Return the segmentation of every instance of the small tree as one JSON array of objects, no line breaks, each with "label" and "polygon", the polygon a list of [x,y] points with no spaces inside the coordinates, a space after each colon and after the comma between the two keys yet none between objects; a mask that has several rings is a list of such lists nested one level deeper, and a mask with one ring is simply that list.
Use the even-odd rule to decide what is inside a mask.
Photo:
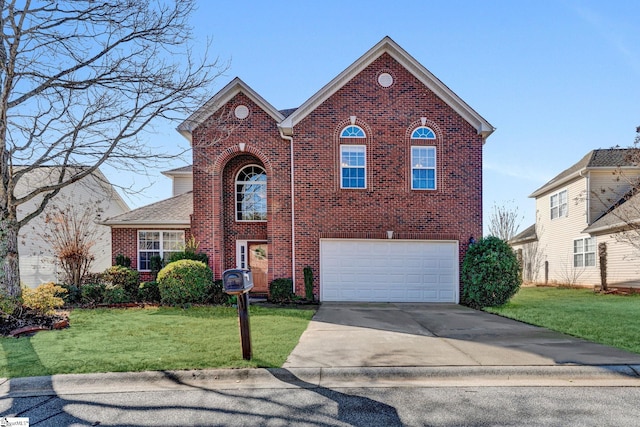
[{"label": "small tree", "polygon": [[[494,203],[489,219],[488,229],[489,234],[505,241],[508,241],[516,235],[521,222],[523,218],[519,213],[519,210],[517,206],[512,207],[505,205],[498,205]],[[514,203],[512,201],[507,203]]]},{"label": "small tree", "polygon": [[45,222],[47,229],[40,236],[53,247],[56,258],[60,261],[64,274],[63,283],[76,286],[80,286],[83,278],[90,270],[91,265],[95,258],[91,251],[97,240],[97,229],[94,221],[97,215],[95,206],[81,206],[68,204],[64,206],[52,205],[47,208],[45,215]]}]

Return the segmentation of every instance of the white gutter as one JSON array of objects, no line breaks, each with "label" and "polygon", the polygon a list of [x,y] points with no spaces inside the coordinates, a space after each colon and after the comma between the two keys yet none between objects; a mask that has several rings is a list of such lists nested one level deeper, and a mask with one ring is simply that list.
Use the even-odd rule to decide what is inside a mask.
[{"label": "white gutter", "polygon": [[295,201],[294,160],[294,156],[293,137],[285,135],[282,128],[279,125],[278,129],[281,137],[290,142],[290,160],[291,200],[291,232],[292,268],[292,276],[293,288],[292,290],[295,294],[296,276],[296,250],[295,241],[296,243],[295,234]]}]

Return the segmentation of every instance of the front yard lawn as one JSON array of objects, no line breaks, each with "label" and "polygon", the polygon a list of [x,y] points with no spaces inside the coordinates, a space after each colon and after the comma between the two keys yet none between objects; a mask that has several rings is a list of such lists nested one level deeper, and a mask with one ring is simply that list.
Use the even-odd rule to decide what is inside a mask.
[{"label": "front yard lawn", "polygon": [[287,309],[250,306],[250,318],[253,358],[250,362],[242,359],[237,309],[228,307],[196,307],[187,309],[160,307],[137,309],[117,309],[73,310],[70,314],[70,328],[59,331],[42,331],[30,337],[14,338],[0,338],[2,349],[0,356],[0,378],[49,375],[67,373],[115,372],[129,371],[256,367],[280,367],[299,340],[315,311],[306,309]]},{"label": "front yard lawn", "polygon": [[571,335],[595,342],[616,347],[640,354],[640,294],[629,296],[599,294],[587,289],[547,288],[521,288],[510,302],[501,307],[487,308],[486,311]]}]

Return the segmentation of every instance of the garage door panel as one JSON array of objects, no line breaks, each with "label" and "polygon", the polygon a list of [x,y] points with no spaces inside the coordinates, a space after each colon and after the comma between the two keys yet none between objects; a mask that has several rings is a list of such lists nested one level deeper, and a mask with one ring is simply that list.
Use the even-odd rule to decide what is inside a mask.
[{"label": "garage door panel", "polygon": [[425,241],[323,239],[320,243],[320,263],[321,299],[327,301],[458,302],[458,253],[457,242]]}]

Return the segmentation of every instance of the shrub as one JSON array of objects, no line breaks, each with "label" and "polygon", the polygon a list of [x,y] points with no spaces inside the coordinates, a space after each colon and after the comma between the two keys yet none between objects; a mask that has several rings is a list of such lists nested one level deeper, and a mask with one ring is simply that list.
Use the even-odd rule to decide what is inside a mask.
[{"label": "shrub", "polygon": [[305,298],[309,301],[314,301],[313,286],[314,279],[313,275],[313,271],[311,267],[308,266],[303,269],[304,276],[305,290]]},{"label": "shrub", "polygon": [[185,259],[170,263],[161,270],[158,274],[158,285],[162,303],[169,305],[182,305],[196,303],[202,303],[206,300],[208,290],[213,286],[213,275],[211,269],[206,265],[199,261]]},{"label": "shrub", "polygon": [[64,301],[59,295],[66,293],[66,289],[59,286],[52,282],[43,284],[34,289],[28,288],[24,288],[22,292],[22,298],[24,306],[41,313],[47,315],[55,313],[55,309],[64,306]]},{"label": "shrub", "polygon": [[82,298],[81,287],[75,285],[67,284],[61,284],[59,285],[67,291],[63,294],[62,297],[66,305],[71,305],[80,303]]},{"label": "shrub", "polygon": [[131,266],[131,258],[127,257],[122,254],[118,254],[115,259],[115,265],[130,268]]},{"label": "shrub", "polygon": [[122,266],[113,266],[104,271],[104,279],[107,285],[114,287],[119,287],[123,289],[129,297],[130,300],[134,300],[138,297],[139,275],[138,271]]},{"label": "shrub", "polygon": [[295,295],[292,290],[293,288],[293,283],[292,279],[288,278],[280,278],[272,281],[269,286],[269,301],[277,303],[289,302],[295,299]]},{"label": "shrub", "polygon": [[173,252],[170,257],[169,262],[170,263],[185,259],[199,261],[207,265],[209,260],[207,254],[203,253],[198,253],[187,251],[182,251],[180,252]]},{"label": "shrub", "polygon": [[105,283],[90,283],[82,286],[81,289],[81,300],[83,303],[93,305],[103,303],[106,287]]},{"label": "shrub", "polygon": [[164,267],[164,263],[163,258],[158,255],[155,255],[150,257],[150,266],[151,274],[153,278],[153,281],[156,281],[158,272]]},{"label": "shrub", "polygon": [[150,282],[142,282],[139,287],[138,292],[138,300],[144,302],[151,302],[155,303],[160,302],[161,298],[157,281],[152,281]]},{"label": "shrub", "polygon": [[131,298],[129,294],[122,287],[118,286],[107,285],[104,291],[104,295],[103,302],[107,304],[118,304],[130,302]]},{"label": "shrub", "polygon": [[215,280],[209,287],[207,293],[206,302],[213,304],[223,304],[228,303],[228,295],[224,292],[223,281],[221,280]]},{"label": "shrub", "polygon": [[498,238],[492,236],[482,239],[470,246],[463,261],[461,278],[462,284],[462,290],[461,303],[477,309],[502,305],[507,302],[519,289],[522,281],[520,267],[516,255],[506,242]]},{"label": "shrub", "polygon": [[18,298],[6,295],[1,289],[0,292],[0,323],[3,317],[12,315],[20,308],[22,304]]}]

